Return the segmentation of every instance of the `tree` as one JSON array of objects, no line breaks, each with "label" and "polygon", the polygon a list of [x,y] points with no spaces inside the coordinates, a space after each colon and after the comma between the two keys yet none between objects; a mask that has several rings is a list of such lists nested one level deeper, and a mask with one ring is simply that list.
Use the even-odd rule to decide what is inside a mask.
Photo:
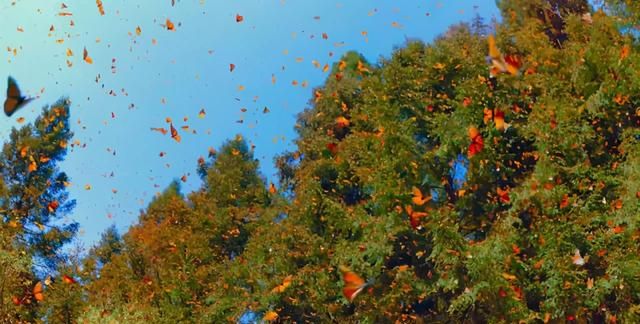
[{"label": "tree", "polygon": [[67,175],[58,169],[57,164],[66,156],[67,144],[73,135],[69,128],[69,100],[63,98],[50,107],[43,108],[42,114],[32,123],[11,131],[9,141],[4,144],[0,157],[0,208],[2,212],[2,225],[0,229],[0,238],[2,245],[0,260],[0,270],[2,274],[0,281],[0,311],[3,321],[27,321],[37,319],[37,309],[39,305],[33,297],[33,288],[38,280],[37,274],[54,270],[57,263],[65,257],[58,252],[62,245],[70,241],[77,230],[77,224],[73,222],[62,224],[58,221],[73,208],[75,202],[68,199],[66,188],[69,182]]}]

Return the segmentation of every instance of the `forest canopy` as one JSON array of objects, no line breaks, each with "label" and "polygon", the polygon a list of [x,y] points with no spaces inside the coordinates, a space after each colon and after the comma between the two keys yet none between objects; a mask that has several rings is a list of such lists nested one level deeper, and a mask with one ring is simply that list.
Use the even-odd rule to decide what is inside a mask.
[{"label": "forest canopy", "polygon": [[0,235],[0,315],[6,322],[93,323],[222,323],[226,322],[503,323],[633,323],[640,322],[640,168],[640,60],[637,28],[640,9],[633,2],[613,0],[597,12],[584,0],[500,0],[502,21],[488,26],[482,18],[454,26],[431,43],[409,41],[375,63],[352,51],[335,61],[324,84],[312,90],[308,108],[298,114],[296,149],[279,155],[274,162],[280,173],[274,184],[261,175],[253,148],[238,134],[194,164],[203,183],[197,191],[183,192],[177,179],[153,199],[125,234],[111,227],[84,256],[62,251],[61,247],[75,236],[77,224],[58,221],[75,206],[65,189],[70,179],[56,166],[64,157],[71,137],[69,101],[65,98],[46,108],[36,121],[12,132],[0,155],[0,207],[4,212]]}]

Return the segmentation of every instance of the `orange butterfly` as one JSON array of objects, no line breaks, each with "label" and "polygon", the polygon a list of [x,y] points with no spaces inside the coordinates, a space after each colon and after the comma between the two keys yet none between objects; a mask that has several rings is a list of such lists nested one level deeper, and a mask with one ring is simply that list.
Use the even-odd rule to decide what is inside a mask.
[{"label": "orange butterfly", "polygon": [[496,45],[495,39],[493,35],[488,35],[489,53],[489,57],[491,61],[490,74],[491,77],[494,77],[501,73],[507,73],[513,75],[518,75],[521,64],[520,60],[516,56],[508,55],[506,57],[502,55]]},{"label": "orange butterfly", "polygon": [[50,202],[47,206],[49,213],[54,213],[57,209],[59,206],[59,202],[57,200],[53,200],[55,201]]},{"label": "orange butterfly", "polygon": [[152,131],[157,131],[163,134],[164,135],[168,134],[167,133],[167,130],[163,128],[151,128]]},{"label": "orange butterfly", "polygon": [[76,283],[75,279],[74,279],[71,277],[67,275],[63,275],[62,278],[63,282],[67,284],[74,284]]},{"label": "orange butterfly", "polygon": [[165,27],[168,29],[166,30],[175,31],[175,27],[174,23],[167,18],[166,20]]},{"label": "orange butterfly", "polygon": [[412,187],[412,195],[413,193],[412,201],[415,205],[420,206],[424,205],[427,202],[431,200],[431,196],[425,197],[423,195],[420,189],[416,187]]},{"label": "orange butterfly", "polygon": [[275,194],[277,191],[277,189],[273,183],[271,182],[269,186],[269,189],[268,190],[270,194]]},{"label": "orange butterfly", "polygon": [[484,115],[483,120],[485,124],[488,124],[489,120],[493,119],[494,122],[497,130],[503,131],[510,126],[508,125],[510,124],[505,123],[505,113],[502,111],[498,109],[493,110],[495,109],[484,108]]},{"label": "orange butterfly", "polygon": [[92,58],[88,55],[88,50],[87,52],[86,46],[83,51],[83,59],[86,63],[90,64],[94,63],[93,62]]},{"label": "orange butterfly", "polygon": [[502,189],[498,187],[497,189],[497,193],[499,197],[499,201],[502,203],[508,203],[510,202],[509,189],[507,186],[505,189]]},{"label": "orange butterfly", "polygon": [[351,302],[355,299],[360,292],[368,285],[361,277],[353,272],[348,268],[344,266],[340,266],[340,270],[342,274],[343,278],[344,285],[343,292],[344,296]]},{"label": "orange butterfly", "polygon": [[170,128],[171,136],[175,141],[179,143],[181,140],[181,138],[177,131],[174,127],[172,123],[170,123]]},{"label": "orange butterfly", "polygon": [[9,75],[8,80],[7,97],[4,103],[4,108],[5,114],[9,117],[19,109],[34,99],[35,98],[28,98],[21,95],[21,92],[15,80]]},{"label": "orange butterfly", "polygon": [[33,294],[34,298],[38,301],[43,301],[44,299],[43,291],[42,282],[39,281],[34,287],[33,290]]},{"label": "orange butterfly", "polygon": [[429,215],[425,212],[418,212],[413,210],[411,206],[407,205],[406,207],[405,205],[405,210],[409,216],[410,222],[411,225],[413,229],[418,229],[420,226],[420,219],[428,216]]},{"label": "orange butterfly", "polygon": [[468,148],[468,157],[470,158],[480,152],[484,148],[484,144],[483,139],[481,135],[476,127],[471,127],[468,129],[468,133],[470,140],[471,138],[471,143]]},{"label": "orange butterfly", "polygon": [[290,275],[286,277],[285,277],[282,284],[279,285],[275,287],[270,291],[273,293],[281,293],[285,291],[291,284],[293,277],[294,276]]},{"label": "orange butterfly", "polygon": [[101,0],[96,0],[96,2],[99,12],[101,15],[105,15],[105,10],[104,12],[103,4]]},{"label": "orange butterfly", "polygon": [[346,118],[342,116],[338,116],[335,121],[337,126],[340,127],[347,127],[350,125],[350,121]]},{"label": "orange butterfly", "polygon": [[243,21],[244,19],[244,17],[238,14],[237,13],[235,18],[237,23],[239,23]]}]

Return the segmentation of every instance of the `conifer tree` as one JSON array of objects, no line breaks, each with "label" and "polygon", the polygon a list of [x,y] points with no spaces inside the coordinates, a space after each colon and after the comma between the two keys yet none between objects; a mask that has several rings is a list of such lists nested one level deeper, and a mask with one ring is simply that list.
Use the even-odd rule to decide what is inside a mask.
[{"label": "conifer tree", "polygon": [[73,135],[69,128],[69,100],[63,98],[50,107],[43,108],[42,113],[33,123],[11,131],[9,141],[4,144],[0,157],[0,207],[2,211],[2,225],[0,229],[0,238],[2,242],[2,259],[0,269],[3,273],[0,291],[1,313],[6,321],[28,321],[36,318],[38,304],[32,294],[33,287],[39,280],[33,271],[37,270],[41,273],[54,270],[57,263],[65,258],[59,253],[62,245],[70,241],[77,230],[77,224],[73,222],[62,224],[58,221],[72,209],[76,202],[68,199],[67,187],[69,183],[67,175],[58,168],[57,164],[64,159],[69,141]]}]

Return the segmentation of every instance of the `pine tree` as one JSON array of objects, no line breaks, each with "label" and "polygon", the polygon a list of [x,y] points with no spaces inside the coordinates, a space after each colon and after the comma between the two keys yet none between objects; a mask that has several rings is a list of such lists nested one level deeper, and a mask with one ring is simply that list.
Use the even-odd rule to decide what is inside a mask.
[{"label": "pine tree", "polygon": [[4,144],[0,157],[0,207],[3,216],[0,231],[0,239],[2,243],[0,267],[2,274],[0,285],[0,313],[3,321],[15,322],[35,320],[38,316],[38,308],[41,304],[35,300],[32,292],[35,285],[39,280],[36,274],[55,270],[55,265],[65,257],[59,252],[62,245],[70,241],[77,230],[77,224],[73,222],[62,223],[58,221],[74,207],[75,202],[68,199],[67,187],[69,183],[67,175],[58,168],[57,164],[64,159],[67,151],[67,144],[73,135],[69,128],[69,100],[63,98],[50,107],[43,108],[42,113],[33,123],[11,131],[9,141]]}]

